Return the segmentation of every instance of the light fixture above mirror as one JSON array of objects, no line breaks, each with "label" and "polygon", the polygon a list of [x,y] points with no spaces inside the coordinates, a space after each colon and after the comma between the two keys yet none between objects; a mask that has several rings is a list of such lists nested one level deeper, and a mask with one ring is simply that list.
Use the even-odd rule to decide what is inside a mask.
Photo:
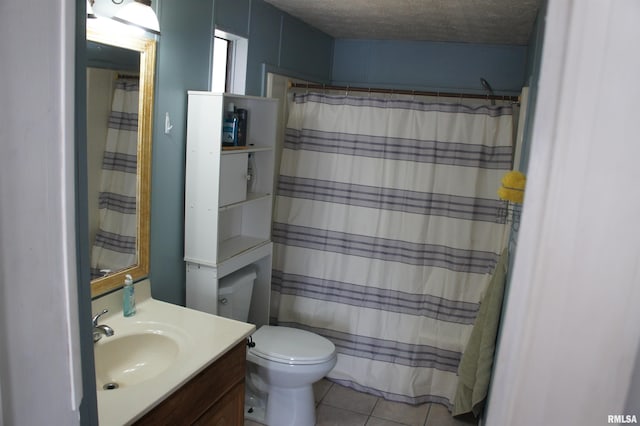
[{"label": "light fixture above mirror", "polygon": [[87,0],[87,18],[95,18],[96,16],[109,18],[120,23],[143,30],[155,35],[160,35],[160,28],[158,19],[154,11],[151,7],[151,0],[132,0],[127,3],[123,0]]},{"label": "light fixture above mirror", "polygon": [[134,0],[126,5],[112,18],[115,20],[130,25],[138,27],[157,35],[160,35],[159,21],[155,13],[151,7],[151,0]]}]

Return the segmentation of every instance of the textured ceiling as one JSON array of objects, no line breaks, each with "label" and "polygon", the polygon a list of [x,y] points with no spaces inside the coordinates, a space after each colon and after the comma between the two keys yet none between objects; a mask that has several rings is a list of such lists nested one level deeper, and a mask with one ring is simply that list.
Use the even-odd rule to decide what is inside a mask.
[{"label": "textured ceiling", "polygon": [[417,40],[527,45],[541,0],[265,0],[271,4],[335,38],[358,39],[386,39]]}]

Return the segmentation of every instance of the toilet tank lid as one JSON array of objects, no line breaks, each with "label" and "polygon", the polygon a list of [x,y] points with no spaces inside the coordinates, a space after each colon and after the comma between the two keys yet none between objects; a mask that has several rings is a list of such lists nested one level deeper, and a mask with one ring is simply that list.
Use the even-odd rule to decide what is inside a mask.
[{"label": "toilet tank lid", "polygon": [[259,328],[252,336],[253,341],[256,345],[251,350],[256,355],[277,362],[292,364],[312,364],[321,363],[330,359],[335,355],[335,347],[333,343],[327,339],[316,334],[303,330],[287,327],[265,325]]}]

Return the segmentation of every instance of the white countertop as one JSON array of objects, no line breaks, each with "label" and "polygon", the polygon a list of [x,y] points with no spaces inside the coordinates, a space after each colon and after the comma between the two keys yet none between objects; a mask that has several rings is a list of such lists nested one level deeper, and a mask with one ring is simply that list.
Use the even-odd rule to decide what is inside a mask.
[{"label": "white countertop", "polygon": [[96,314],[107,308],[109,312],[100,318],[99,323],[109,325],[114,331],[114,337],[104,337],[94,345],[106,344],[109,340],[146,330],[155,333],[162,334],[165,329],[180,336],[179,342],[180,348],[175,362],[164,372],[143,382],[113,390],[97,390],[99,425],[106,426],[130,424],[146,413],[237,344],[248,337],[255,329],[254,325],[220,317],[152,299],[150,292],[150,283],[148,279],[135,284],[137,312],[133,317],[124,317],[122,313],[122,289],[92,301],[92,313]]}]

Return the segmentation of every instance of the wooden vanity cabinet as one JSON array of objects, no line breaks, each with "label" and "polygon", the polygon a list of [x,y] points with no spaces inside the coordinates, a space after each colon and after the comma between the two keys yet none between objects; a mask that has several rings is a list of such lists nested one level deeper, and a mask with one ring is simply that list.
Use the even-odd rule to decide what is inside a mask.
[{"label": "wooden vanity cabinet", "polygon": [[199,418],[194,424],[200,426],[210,425],[215,426],[242,425],[244,418],[244,383],[239,383],[230,391],[226,394]]},{"label": "wooden vanity cabinet", "polygon": [[137,425],[200,425],[235,426],[244,424],[244,389],[246,354],[245,340],[243,340],[208,367],[197,375],[135,423]]}]

